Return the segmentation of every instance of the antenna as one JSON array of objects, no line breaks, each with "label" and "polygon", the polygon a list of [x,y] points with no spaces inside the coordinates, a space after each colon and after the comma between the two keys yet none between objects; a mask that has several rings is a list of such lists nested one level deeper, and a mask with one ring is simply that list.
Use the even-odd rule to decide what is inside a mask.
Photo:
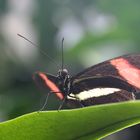
[{"label": "antenna", "polygon": [[47,53],[34,43],[22,35],[21,34],[17,34],[18,36],[24,39],[28,42],[30,43],[35,47],[39,49],[40,53],[41,53],[47,57],[48,57],[50,61],[51,61],[57,66],[59,64],[55,63],[57,62],[53,60]]},{"label": "antenna", "polygon": [[62,53],[62,71],[64,67],[64,52],[63,48],[64,44],[64,36],[62,39],[62,51],[61,49]]}]

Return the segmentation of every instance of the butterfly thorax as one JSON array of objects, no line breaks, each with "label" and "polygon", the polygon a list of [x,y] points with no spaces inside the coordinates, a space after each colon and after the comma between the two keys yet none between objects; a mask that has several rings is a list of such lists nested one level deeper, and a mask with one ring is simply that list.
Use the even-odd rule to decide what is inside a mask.
[{"label": "butterfly thorax", "polygon": [[61,69],[58,71],[57,80],[58,78],[58,83],[59,87],[65,97],[66,96],[69,94],[70,88],[70,76],[67,70],[68,69]]}]

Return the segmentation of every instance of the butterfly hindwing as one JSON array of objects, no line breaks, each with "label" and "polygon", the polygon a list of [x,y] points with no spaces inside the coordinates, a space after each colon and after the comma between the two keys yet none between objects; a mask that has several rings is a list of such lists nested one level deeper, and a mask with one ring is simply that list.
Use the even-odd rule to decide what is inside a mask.
[{"label": "butterfly hindwing", "polygon": [[[100,77],[102,76],[98,76],[94,77],[90,77],[82,78],[78,80],[77,79],[73,81],[71,91],[72,95],[76,96],[73,99],[73,100],[77,100],[77,102],[80,102],[83,106],[87,106],[91,105],[107,103],[117,102],[131,100],[135,99],[135,97],[133,93],[135,92],[135,88],[131,85],[125,81],[121,79],[111,76],[106,76]],[[72,102],[72,101],[72,97],[71,99],[66,101],[70,104],[69,101]],[[76,102],[73,101],[76,105]]]},{"label": "butterfly hindwing", "polygon": [[97,97],[90,98],[83,100],[80,101],[82,105],[83,104],[85,106],[87,106],[101,104],[109,103],[120,102],[124,101],[133,100],[135,99],[135,95],[134,94],[129,92],[125,90],[119,90],[121,91],[117,91],[113,93],[106,95],[104,95]]}]

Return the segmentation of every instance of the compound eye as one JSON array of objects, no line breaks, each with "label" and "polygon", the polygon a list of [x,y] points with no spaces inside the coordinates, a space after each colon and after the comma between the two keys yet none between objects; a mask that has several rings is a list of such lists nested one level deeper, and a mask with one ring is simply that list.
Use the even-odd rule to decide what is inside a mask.
[{"label": "compound eye", "polygon": [[67,69],[63,69],[64,74],[65,73],[68,73]]}]

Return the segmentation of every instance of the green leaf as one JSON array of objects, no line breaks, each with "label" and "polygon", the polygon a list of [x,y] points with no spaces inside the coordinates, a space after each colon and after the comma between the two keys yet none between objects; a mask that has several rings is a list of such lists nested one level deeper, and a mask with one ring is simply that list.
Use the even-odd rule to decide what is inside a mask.
[{"label": "green leaf", "polygon": [[15,119],[1,123],[0,126],[0,139],[3,140],[93,140],[100,139],[115,132],[123,129],[130,126],[140,123],[140,101],[131,101],[127,102],[118,103],[110,104],[93,106],[77,109],[70,110],[52,111],[36,112],[29,114],[24,115]]}]

